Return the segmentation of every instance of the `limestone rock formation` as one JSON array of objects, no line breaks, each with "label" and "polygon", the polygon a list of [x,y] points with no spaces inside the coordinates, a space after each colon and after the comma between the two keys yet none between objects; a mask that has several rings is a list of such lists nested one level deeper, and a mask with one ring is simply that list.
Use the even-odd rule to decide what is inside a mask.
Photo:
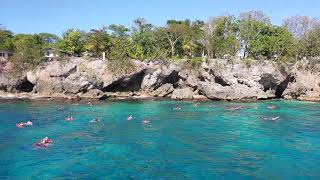
[{"label": "limestone rock formation", "polygon": [[[31,93],[37,95],[56,96],[57,94],[63,96],[80,96],[90,98],[106,99],[110,97],[129,98],[170,97],[173,99],[222,100],[266,99],[275,98],[279,98],[309,100],[320,100],[320,75],[318,71],[312,71],[307,68],[303,70],[299,69],[294,66],[286,68],[282,68],[270,61],[260,62],[255,62],[250,66],[245,65],[241,60],[231,63],[225,59],[218,59],[208,60],[202,63],[198,69],[188,69],[181,64],[165,61],[154,61],[150,62],[132,61],[133,66],[131,70],[127,73],[118,74],[108,69],[109,61],[99,60],[91,60],[80,58],[73,58],[69,61],[54,61],[48,62],[31,71],[21,72],[21,76],[13,77],[7,72],[10,67],[9,62],[5,71],[0,71],[0,90],[4,92],[18,93],[23,92]],[[307,64],[305,67],[312,67]]]},{"label": "limestone rock formation", "polygon": [[194,93],[192,89],[190,88],[185,88],[181,89],[175,89],[172,94],[171,98],[174,99],[192,99],[194,95]]}]

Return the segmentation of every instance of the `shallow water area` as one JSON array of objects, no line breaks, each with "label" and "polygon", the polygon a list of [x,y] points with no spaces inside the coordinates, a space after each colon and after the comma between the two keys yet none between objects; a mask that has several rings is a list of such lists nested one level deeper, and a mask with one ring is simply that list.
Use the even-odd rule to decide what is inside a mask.
[{"label": "shallow water area", "polygon": [[[201,102],[196,107],[194,102],[149,100],[151,101],[128,101],[96,102],[92,105],[88,104],[57,103],[47,102],[38,103],[30,101],[15,102],[7,101],[0,103],[0,179],[60,179],[166,179],[314,179],[320,179],[320,103],[289,101],[263,101],[248,103],[216,102]],[[53,143],[45,149],[33,147],[33,143],[46,136],[52,139]],[[14,124],[27,121],[32,119],[34,126],[18,129]],[[100,118],[101,122],[89,123],[93,118]],[[65,121],[66,116],[71,116],[75,119],[70,122]],[[141,122],[148,118],[151,122],[145,125]],[[269,106],[278,106],[274,110],[266,108]],[[127,118],[132,113],[133,119],[129,122]],[[180,106],[182,110],[175,110],[175,106]]]}]

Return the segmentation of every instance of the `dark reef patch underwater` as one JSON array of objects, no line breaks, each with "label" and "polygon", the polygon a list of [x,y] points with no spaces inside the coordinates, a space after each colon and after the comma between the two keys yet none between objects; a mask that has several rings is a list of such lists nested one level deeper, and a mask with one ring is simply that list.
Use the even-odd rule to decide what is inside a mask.
[{"label": "dark reef patch underwater", "polygon": [[[0,107],[0,179],[107,179],[280,179],[320,179],[320,103],[289,101],[262,101],[250,103],[220,102],[203,102],[195,105],[195,102],[165,101],[126,101],[98,102],[92,106],[85,104],[76,105],[68,104],[29,102],[1,102]],[[52,139],[53,143],[45,149],[39,148],[34,148],[33,143],[46,136]],[[33,127],[16,128],[15,123],[26,122],[33,120]],[[93,118],[100,118],[101,122],[89,123]],[[66,116],[71,116],[75,119],[70,122],[65,121]],[[133,119],[128,122],[127,117],[133,114]],[[146,124],[142,123],[143,119],[151,120]]]}]

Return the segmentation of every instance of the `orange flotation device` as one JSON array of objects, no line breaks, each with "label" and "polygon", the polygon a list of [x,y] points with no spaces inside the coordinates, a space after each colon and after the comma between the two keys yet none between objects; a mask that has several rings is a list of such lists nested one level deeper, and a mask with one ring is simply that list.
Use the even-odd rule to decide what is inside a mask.
[{"label": "orange flotation device", "polygon": [[54,142],[50,139],[46,139],[48,140],[45,140],[45,144],[48,144]]},{"label": "orange flotation device", "polygon": [[17,126],[15,127],[19,128],[23,128],[25,126],[21,123],[19,123],[15,125]]},{"label": "orange flotation device", "polygon": [[67,121],[73,121],[73,118],[72,117],[68,117],[64,119]]}]

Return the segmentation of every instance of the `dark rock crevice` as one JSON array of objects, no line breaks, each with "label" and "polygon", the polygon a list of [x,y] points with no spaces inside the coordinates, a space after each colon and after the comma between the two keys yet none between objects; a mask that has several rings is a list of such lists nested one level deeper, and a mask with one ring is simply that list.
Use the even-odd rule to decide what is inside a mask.
[{"label": "dark rock crevice", "polygon": [[284,81],[277,86],[275,94],[276,98],[282,98],[282,95],[285,90],[288,86],[288,85],[290,82],[294,82],[295,81],[295,77],[291,74],[289,74]]},{"label": "dark rock crevice", "polygon": [[33,84],[26,79],[28,78],[23,78],[25,79],[18,80],[18,81],[15,87],[17,91],[22,92],[32,92],[33,88],[34,88],[34,84]]},{"label": "dark rock crevice", "polygon": [[145,71],[143,70],[129,77],[124,77],[118,80],[103,88],[102,89],[103,92],[122,92],[139,91],[141,88],[141,86],[143,79],[145,75]]},{"label": "dark rock crevice", "polygon": [[163,80],[159,83],[158,84],[154,89],[156,89],[165,84],[170,83],[168,84],[173,84],[174,88],[177,88],[178,87],[177,82],[178,82],[180,78],[179,73],[178,71],[173,70],[169,75],[163,78]]},{"label": "dark rock crevice", "polygon": [[[275,90],[279,87],[276,82],[278,81],[274,78],[274,76],[270,74],[264,74],[260,77],[262,78],[258,81],[263,87],[263,91],[266,92],[268,90]],[[282,93],[284,91],[283,89]]]},{"label": "dark rock crevice", "polygon": [[214,79],[215,82],[223,86],[230,86],[223,78],[219,76],[215,76]]}]

